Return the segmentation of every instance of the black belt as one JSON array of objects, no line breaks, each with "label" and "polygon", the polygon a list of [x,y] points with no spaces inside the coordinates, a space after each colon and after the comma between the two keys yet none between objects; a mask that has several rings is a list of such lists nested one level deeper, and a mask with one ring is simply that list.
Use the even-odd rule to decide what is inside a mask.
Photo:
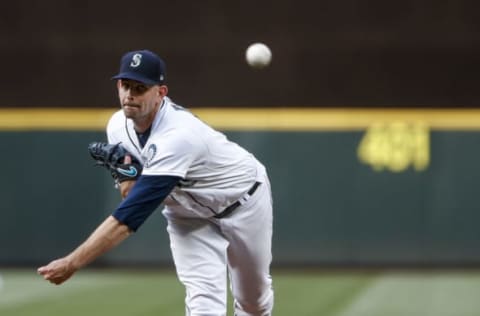
[{"label": "black belt", "polygon": [[[217,214],[212,217],[217,218],[219,218],[217,219],[223,218],[229,215],[238,207],[242,204],[240,201],[236,201],[220,213]],[[262,182],[255,182],[255,184],[251,187],[247,193],[248,196],[252,196],[257,189],[261,183]]]}]

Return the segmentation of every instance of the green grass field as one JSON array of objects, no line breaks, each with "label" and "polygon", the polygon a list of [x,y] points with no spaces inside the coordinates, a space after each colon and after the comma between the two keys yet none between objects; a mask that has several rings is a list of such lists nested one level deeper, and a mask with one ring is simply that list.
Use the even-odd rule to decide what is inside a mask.
[{"label": "green grass field", "polygon": [[[384,271],[370,272],[323,271],[304,273],[273,270],[276,301],[274,315],[279,316],[474,316],[480,315],[480,271]],[[46,282],[32,270],[22,270],[0,269],[1,280],[0,287],[0,315],[11,316],[55,316],[60,315],[77,316],[103,316],[107,315],[124,316],[184,316],[183,289],[172,271],[154,271],[140,272],[116,270],[87,270],[81,271],[64,285],[54,286]]]}]

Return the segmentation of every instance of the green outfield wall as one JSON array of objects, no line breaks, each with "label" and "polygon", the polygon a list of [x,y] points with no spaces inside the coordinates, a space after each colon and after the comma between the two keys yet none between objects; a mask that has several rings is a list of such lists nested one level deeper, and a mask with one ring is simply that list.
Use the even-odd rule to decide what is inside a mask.
[{"label": "green outfield wall", "polygon": [[[196,112],[199,116],[225,132],[227,136],[252,152],[267,166],[271,179],[274,198],[274,264],[349,265],[378,265],[401,264],[424,265],[480,265],[480,214],[479,209],[480,111],[393,110],[389,111],[336,109],[290,111],[284,110],[249,110],[213,111],[204,109]],[[109,215],[120,199],[105,169],[94,167],[86,148],[90,142],[106,140],[103,130],[104,120],[113,110],[105,114],[77,111],[43,112],[49,114],[41,116],[37,112],[6,110],[0,113],[0,143],[2,147],[3,168],[0,186],[1,201],[0,234],[0,265],[37,264],[65,254],[86,238],[99,222]],[[158,210],[138,232],[117,248],[97,261],[98,264],[171,264],[165,221]],[[232,114],[236,118],[229,127],[225,122]],[[88,119],[91,115],[97,119],[94,123]]]}]

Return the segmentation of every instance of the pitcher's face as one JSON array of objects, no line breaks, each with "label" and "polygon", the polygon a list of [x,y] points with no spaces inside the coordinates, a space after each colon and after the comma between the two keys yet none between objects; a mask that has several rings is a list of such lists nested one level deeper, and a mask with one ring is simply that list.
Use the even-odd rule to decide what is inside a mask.
[{"label": "pitcher's face", "polygon": [[154,115],[162,101],[166,87],[157,85],[149,86],[137,81],[124,79],[117,80],[117,86],[120,103],[126,117],[134,120]]}]

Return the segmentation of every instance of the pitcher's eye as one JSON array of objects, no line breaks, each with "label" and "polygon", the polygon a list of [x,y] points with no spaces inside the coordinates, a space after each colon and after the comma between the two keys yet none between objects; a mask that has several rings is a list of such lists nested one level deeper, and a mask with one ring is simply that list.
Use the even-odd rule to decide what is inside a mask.
[{"label": "pitcher's eye", "polygon": [[140,93],[141,94],[148,90],[148,87],[144,85],[138,85],[132,88],[132,91],[133,89],[136,93]]}]

